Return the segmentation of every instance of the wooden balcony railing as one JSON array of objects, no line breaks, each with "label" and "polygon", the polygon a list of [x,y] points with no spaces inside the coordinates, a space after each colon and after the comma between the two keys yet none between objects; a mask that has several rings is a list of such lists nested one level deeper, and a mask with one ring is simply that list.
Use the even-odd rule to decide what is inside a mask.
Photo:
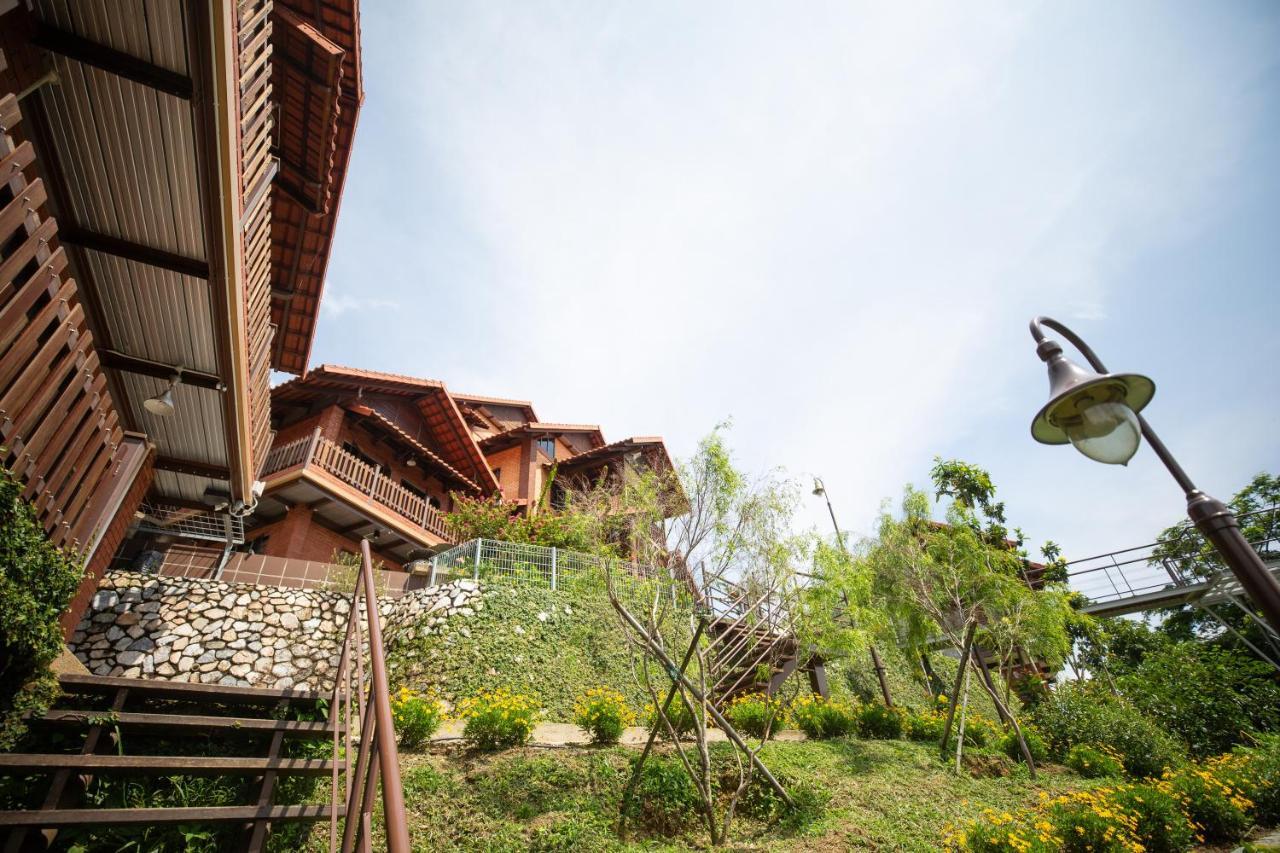
[{"label": "wooden balcony railing", "polygon": [[446,540],[450,538],[443,514],[426,500],[383,474],[378,469],[344,450],[337,444],[319,434],[319,429],[311,435],[273,447],[267,457],[263,472],[264,478],[296,466],[317,468],[358,491],[370,500],[396,513],[432,534]]}]

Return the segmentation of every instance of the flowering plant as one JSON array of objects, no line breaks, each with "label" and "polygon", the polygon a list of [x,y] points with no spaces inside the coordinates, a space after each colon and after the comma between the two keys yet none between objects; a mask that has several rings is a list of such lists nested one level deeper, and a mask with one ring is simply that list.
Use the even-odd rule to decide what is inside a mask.
[{"label": "flowering plant", "polygon": [[413,749],[429,741],[443,721],[445,714],[443,704],[431,694],[419,693],[404,686],[391,697],[392,718],[400,746],[407,749]]},{"label": "flowering plant", "polygon": [[815,739],[826,739],[844,736],[853,732],[857,723],[857,718],[853,709],[839,701],[826,699],[819,695],[800,695],[792,704],[790,714],[791,720],[809,737]]},{"label": "flowering plant", "polygon": [[1068,749],[1065,764],[1085,778],[1120,777],[1124,775],[1124,759],[1118,752],[1106,745],[1096,746],[1085,744],[1077,744]]},{"label": "flowering plant", "polygon": [[458,717],[465,720],[464,738],[475,747],[484,750],[494,750],[526,744],[530,738],[540,710],[535,700],[522,694],[513,693],[503,688],[491,691],[482,692],[460,703],[457,713]]},{"label": "flowering plant", "polygon": [[783,717],[778,701],[764,693],[757,692],[738,695],[727,704],[724,713],[729,722],[740,731],[752,737],[761,738],[767,733],[774,734],[781,726]]},{"label": "flowering plant", "polygon": [[576,700],[574,706],[574,719],[577,725],[589,732],[593,743],[602,744],[612,744],[618,742],[624,729],[635,723],[636,715],[627,705],[624,697],[620,692],[602,687],[590,688]]}]

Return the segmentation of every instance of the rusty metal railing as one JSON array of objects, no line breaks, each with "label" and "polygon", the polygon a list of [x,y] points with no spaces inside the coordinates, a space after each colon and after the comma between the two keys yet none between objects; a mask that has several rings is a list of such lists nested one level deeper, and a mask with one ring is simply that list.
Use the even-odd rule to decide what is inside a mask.
[{"label": "rusty metal railing", "polygon": [[[330,851],[370,850],[371,846],[374,808],[381,779],[386,849],[392,853],[408,853],[410,847],[386,669],[370,549],[367,540],[361,542],[361,566],[352,599],[329,711],[329,722],[333,732],[333,766],[331,784]],[[345,818],[340,840],[337,821],[341,797]]]}]

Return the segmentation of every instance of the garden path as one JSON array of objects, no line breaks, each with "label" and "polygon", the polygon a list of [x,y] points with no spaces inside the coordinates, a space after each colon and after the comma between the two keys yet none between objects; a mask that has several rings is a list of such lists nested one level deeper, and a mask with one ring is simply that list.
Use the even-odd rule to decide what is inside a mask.
[{"label": "garden path", "polygon": [[[576,725],[564,723],[540,723],[535,728],[529,745],[551,747],[588,744],[590,739],[587,733]],[[444,723],[433,738],[433,742],[445,742],[462,739],[463,721],[452,720]],[[648,737],[648,729],[641,727],[630,727],[624,730],[620,743],[629,746],[644,746]],[[805,739],[805,735],[797,730],[784,730],[777,733],[774,739],[782,741],[799,741]],[[708,741],[715,742],[727,740],[724,733],[716,728],[708,731]]]}]

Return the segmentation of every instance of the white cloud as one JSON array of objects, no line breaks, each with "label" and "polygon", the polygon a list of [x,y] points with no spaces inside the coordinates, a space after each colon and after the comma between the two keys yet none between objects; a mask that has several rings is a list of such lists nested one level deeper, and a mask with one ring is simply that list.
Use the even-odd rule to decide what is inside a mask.
[{"label": "white cloud", "polygon": [[397,301],[385,298],[352,296],[328,290],[321,301],[321,311],[325,316],[337,318],[349,313],[382,310],[394,310],[400,307]]}]

